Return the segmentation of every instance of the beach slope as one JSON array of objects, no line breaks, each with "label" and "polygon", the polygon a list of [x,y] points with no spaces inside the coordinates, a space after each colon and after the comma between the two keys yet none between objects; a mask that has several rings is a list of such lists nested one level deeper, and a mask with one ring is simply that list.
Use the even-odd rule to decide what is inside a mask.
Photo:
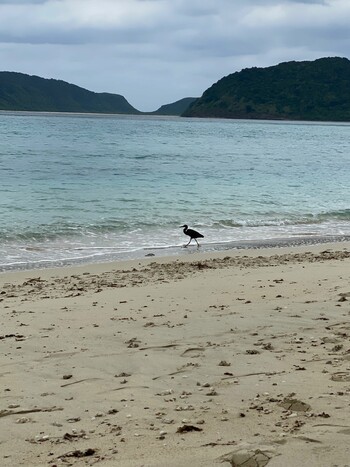
[{"label": "beach slope", "polygon": [[60,269],[0,274],[1,347],[0,463],[5,466],[90,465],[133,467],[240,465],[248,460],[258,466],[346,466],[350,458],[349,436],[350,370],[350,325],[349,243],[273,250],[232,251],[213,255],[195,253],[186,257],[157,259]]}]

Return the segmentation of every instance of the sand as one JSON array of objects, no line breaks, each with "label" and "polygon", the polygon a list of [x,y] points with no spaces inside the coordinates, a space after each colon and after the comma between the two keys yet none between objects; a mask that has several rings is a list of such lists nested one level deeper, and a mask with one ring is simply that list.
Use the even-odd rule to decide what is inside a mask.
[{"label": "sand", "polygon": [[175,258],[148,258],[141,261],[0,274],[0,304],[1,310],[0,355],[1,404],[0,409],[0,466],[32,466],[91,465],[131,467],[262,466],[350,466],[350,323],[349,244],[340,243],[309,247],[202,254],[193,247],[193,255]]}]

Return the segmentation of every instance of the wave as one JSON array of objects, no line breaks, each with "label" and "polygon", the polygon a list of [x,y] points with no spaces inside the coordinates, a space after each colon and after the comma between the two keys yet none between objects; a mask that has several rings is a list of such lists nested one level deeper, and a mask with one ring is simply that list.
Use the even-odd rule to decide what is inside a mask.
[{"label": "wave", "polygon": [[[40,224],[27,226],[21,229],[17,224],[10,228],[0,228],[0,244],[13,242],[26,244],[51,242],[63,240],[72,241],[83,238],[93,240],[99,238],[109,239],[114,238],[127,238],[128,236],[161,235],[167,236],[172,232],[177,232],[182,222],[178,219],[173,220],[165,219],[161,223],[158,219],[152,222],[136,221],[122,221],[115,219],[107,219],[97,223],[90,223],[82,224],[70,222],[56,222],[48,224]],[[236,218],[198,221],[193,227],[198,229],[223,230],[255,228],[283,227],[317,225],[331,223],[346,223],[350,221],[350,209],[341,209],[316,214],[310,213],[303,213],[299,214],[289,213],[282,215],[270,212],[264,215],[260,214],[255,217],[246,214]]]},{"label": "wave", "polygon": [[264,216],[260,215],[255,219],[248,215],[244,218],[236,219],[221,219],[210,224],[210,227],[217,228],[229,228],[252,227],[288,226],[297,225],[309,225],[325,223],[335,221],[350,221],[350,209],[343,209],[315,214],[309,213],[295,215],[297,214],[292,214],[281,216],[268,214]]},{"label": "wave", "polygon": [[0,241],[24,241],[35,241],[39,242],[46,241],[55,241],[63,238],[70,239],[85,237],[93,238],[113,234],[125,235],[140,230],[148,230],[155,226],[151,223],[138,223],[118,221],[103,221],[100,223],[90,224],[92,223],[81,224],[69,222],[58,222],[47,224],[43,224],[27,226],[21,229],[16,225],[11,229],[0,228]]},{"label": "wave", "polygon": [[350,207],[349,209],[345,209],[327,212],[325,213],[318,214],[318,218],[322,221],[330,219],[342,220],[346,221],[350,220]]}]

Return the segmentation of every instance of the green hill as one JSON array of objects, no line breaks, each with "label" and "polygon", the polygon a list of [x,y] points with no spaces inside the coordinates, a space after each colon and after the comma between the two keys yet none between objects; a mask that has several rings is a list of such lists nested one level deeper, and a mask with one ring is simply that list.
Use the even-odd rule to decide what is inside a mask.
[{"label": "green hill", "polygon": [[350,61],[345,58],[334,57],[318,59],[314,61],[288,62],[265,68],[250,68],[228,75],[206,90],[203,95],[190,106],[183,116],[253,119],[281,119],[327,121],[350,121]]},{"label": "green hill", "polygon": [[46,79],[36,76],[13,72],[0,72],[0,110],[25,111],[79,112],[110,113],[135,114],[140,114],[140,112],[130,105],[124,97],[116,94],[102,93],[95,93],[64,81],[52,79]]},{"label": "green hill", "polygon": [[183,114],[193,102],[197,100],[197,98],[189,97],[187,97],[170,104],[163,105],[156,111],[149,113],[153,115],[158,115],[179,116]]}]

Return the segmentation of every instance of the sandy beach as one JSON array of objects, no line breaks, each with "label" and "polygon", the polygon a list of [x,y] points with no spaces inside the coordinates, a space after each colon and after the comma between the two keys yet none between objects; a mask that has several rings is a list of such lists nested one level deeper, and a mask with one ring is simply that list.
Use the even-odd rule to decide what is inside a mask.
[{"label": "sandy beach", "polygon": [[27,466],[96,465],[129,467],[266,466],[344,467],[350,465],[350,285],[349,281],[350,245],[346,243],[304,247],[232,251],[212,254],[194,253],[185,257],[151,258],[122,263],[99,264],[77,267],[5,273],[0,275],[1,347],[0,466]]}]

